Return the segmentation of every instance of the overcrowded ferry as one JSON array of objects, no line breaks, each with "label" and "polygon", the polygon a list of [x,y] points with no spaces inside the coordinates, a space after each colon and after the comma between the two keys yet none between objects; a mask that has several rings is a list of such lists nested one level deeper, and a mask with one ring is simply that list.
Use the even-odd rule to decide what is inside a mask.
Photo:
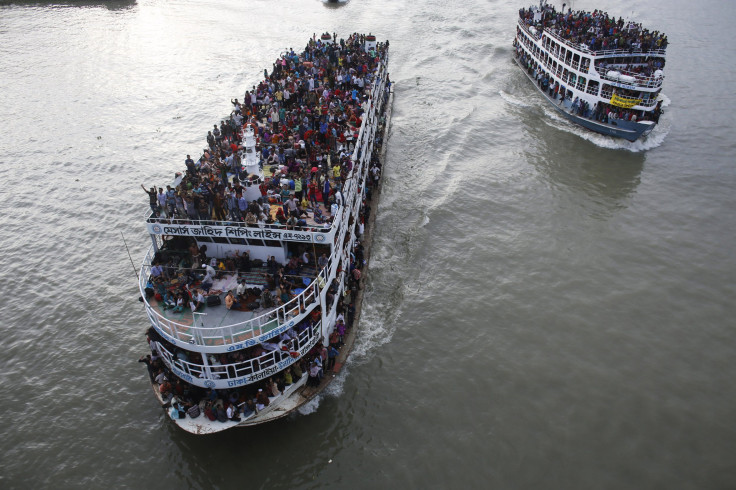
[{"label": "overcrowded ferry", "polygon": [[633,141],[649,134],[657,124],[662,113],[662,101],[661,91],[663,82],[667,37],[664,33],[643,28],[641,24],[610,16],[598,9],[591,12],[567,10],[558,11],[543,0],[539,5],[520,10],[514,43],[516,61],[547,101],[569,120],[596,132]]},{"label": "overcrowded ferry", "polygon": [[326,386],[344,361],[355,334],[354,324],[362,293],[363,273],[368,251],[365,241],[371,216],[370,199],[377,191],[383,163],[379,153],[383,147],[391,85],[387,69],[389,42],[379,43],[374,35],[352,34],[345,39],[326,33],[312,37],[303,51],[286,50],[258,84],[246,91],[243,100],[233,99],[230,114],[206,134],[206,148],[185,160],[185,168],[167,185],[142,187],[149,196],[150,209],[144,221],[152,243],[138,275],[141,297],[150,325],[146,331],[150,353],[138,360],[147,366],[152,388],[172,422],[190,433],[203,434],[272,421],[292,413]]}]

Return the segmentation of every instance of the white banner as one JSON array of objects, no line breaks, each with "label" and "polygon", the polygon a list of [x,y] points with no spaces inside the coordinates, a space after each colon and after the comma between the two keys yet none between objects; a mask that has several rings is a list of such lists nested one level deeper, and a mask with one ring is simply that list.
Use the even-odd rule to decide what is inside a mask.
[{"label": "white banner", "polygon": [[334,233],[334,229],[321,232],[252,227],[246,226],[191,225],[181,224],[147,223],[148,233],[159,235],[173,235],[199,237],[239,238],[316,243],[330,243],[330,238]]}]

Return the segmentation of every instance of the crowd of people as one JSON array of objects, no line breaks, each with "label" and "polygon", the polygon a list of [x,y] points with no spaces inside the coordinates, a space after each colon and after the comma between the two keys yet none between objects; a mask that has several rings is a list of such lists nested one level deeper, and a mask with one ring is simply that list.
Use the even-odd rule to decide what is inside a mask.
[{"label": "crowd of people", "polygon": [[[623,18],[610,17],[606,12],[595,10],[593,12],[564,10],[564,3],[563,8],[559,13],[553,6],[545,6],[540,24],[543,29],[548,28],[561,37],[575,44],[581,45],[592,51],[611,50],[619,49],[631,52],[640,51],[645,53],[651,50],[666,49],[668,43],[666,34],[655,31],[650,31],[642,27],[639,23],[625,22]],[[520,18],[530,25],[534,25],[534,9],[523,9],[519,10]]]},{"label": "crowd of people", "polygon": [[[176,186],[142,188],[148,193],[152,220],[186,222],[203,220],[226,221],[255,226],[305,227],[309,218],[316,224],[328,225],[343,203],[342,189],[353,167],[350,154],[361,123],[370,88],[379,62],[388,45],[379,44],[375,51],[364,50],[364,35],[353,34],[346,40],[324,44],[315,36],[299,55],[290,49],[277,60],[270,74],[264,70],[264,79],[245,93],[244,101],[232,100],[233,108],[228,118],[207,133],[207,146],[196,160],[187,155],[185,175],[178,174]],[[243,129],[249,125],[256,133],[259,164],[266,178],[246,173],[243,163]],[[258,185],[260,198],[247,200],[244,188]]]},{"label": "crowd of people", "polygon": [[[272,398],[279,396],[290,386],[306,375],[306,385],[316,387],[320,384],[326,373],[333,369],[355,314],[355,295],[361,286],[361,272],[364,262],[364,249],[357,241],[350,256],[344,292],[338,296],[339,284],[337,277],[328,287],[326,304],[336,309],[336,320],[330,336],[323,342],[319,342],[288,368],[262,381],[229,390],[207,390],[185,382],[171,372],[160,356],[159,346],[170,353],[173,361],[179,368],[191,375],[205,377],[202,353],[181,349],[164,338],[151,326],[146,335],[152,353],[138,360],[147,365],[151,382],[156,384],[172,418],[198,418],[201,414],[213,421],[239,421],[256,413],[268,406]],[[290,356],[297,357],[302,347],[316,335],[320,335],[319,322],[322,316],[321,306],[317,305],[308,315],[292,327],[269,340],[248,348],[235,351],[208,355],[207,363],[210,367],[210,376],[214,379],[233,379],[258,372],[286,359]],[[262,292],[278,296],[266,286]]]}]

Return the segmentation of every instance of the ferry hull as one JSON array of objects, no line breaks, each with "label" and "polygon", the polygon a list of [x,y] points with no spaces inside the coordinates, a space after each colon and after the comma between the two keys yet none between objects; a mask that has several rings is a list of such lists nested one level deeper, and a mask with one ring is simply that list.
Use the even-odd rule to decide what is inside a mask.
[{"label": "ferry hull", "polygon": [[513,59],[527,77],[537,89],[542,96],[562,115],[568,120],[585,128],[604,135],[620,138],[633,142],[650,133],[656,125],[650,121],[640,122],[635,122],[623,120],[615,120],[608,123],[605,123],[580,116],[571,111],[571,101],[566,100],[562,103],[552,98],[541,88],[515,55]]}]

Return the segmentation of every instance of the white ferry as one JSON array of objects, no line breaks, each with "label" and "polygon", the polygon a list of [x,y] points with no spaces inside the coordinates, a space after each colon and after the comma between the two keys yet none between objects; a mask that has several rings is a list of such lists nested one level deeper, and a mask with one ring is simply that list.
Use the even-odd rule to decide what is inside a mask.
[{"label": "white ferry", "polygon": [[344,41],[325,34],[312,38],[303,52],[288,51],[280,56],[272,73],[248,93],[242,105],[236,98],[230,118],[208,134],[208,146],[196,162],[188,156],[186,174],[178,174],[166,191],[151,196],[151,211],[145,220],[152,244],[143,261],[138,285],[150,324],[148,338],[151,354],[139,360],[147,364],[154,392],[175,424],[190,433],[203,434],[272,421],[291,413],[320,391],[339,368],[350,347],[351,323],[365,255],[360,241],[367,218],[366,200],[376,188],[381,170],[376,151],[381,148],[391,83],[387,73],[388,43],[377,43],[375,36],[354,34]]},{"label": "white ferry", "polygon": [[634,141],[650,133],[658,123],[662,110],[662,98],[660,94],[663,82],[667,37],[662,33],[645,29],[639,24],[610,17],[606,13],[596,10],[592,12],[576,11],[559,12],[542,0],[538,6],[520,10],[515,41],[515,60],[547,100],[569,120],[599,133]]}]

